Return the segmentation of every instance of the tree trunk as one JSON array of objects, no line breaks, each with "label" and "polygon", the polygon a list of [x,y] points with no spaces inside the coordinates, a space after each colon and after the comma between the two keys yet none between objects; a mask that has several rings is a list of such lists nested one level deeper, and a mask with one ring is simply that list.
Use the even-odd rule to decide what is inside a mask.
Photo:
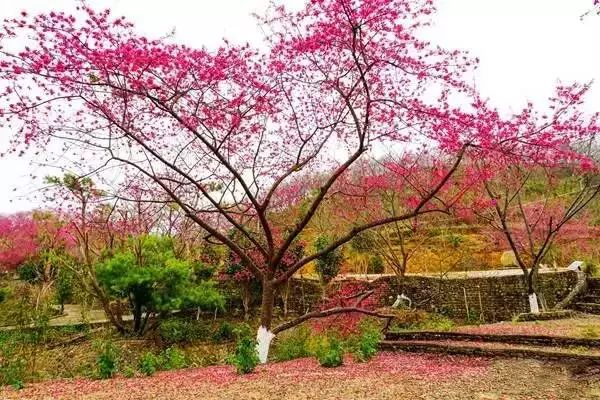
[{"label": "tree trunk", "polygon": [[536,273],[536,269],[533,269],[526,274],[526,280],[528,299],[530,308],[530,312],[534,314],[538,314],[540,312],[538,296],[535,287],[535,282],[534,278]]},{"label": "tree trunk", "polygon": [[242,302],[244,313],[244,319],[246,322],[249,318],[249,315],[251,299],[251,292],[250,287],[251,283],[249,282],[245,282],[243,283],[242,284]]},{"label": "tree trunk", "polygon": [[271,342],[275,335],[271,331],[270,332],[273,314],[274,300],[275,289],[272,282],[266,279],[264,279],[262,286],[261,315],[260,324],[257,334],[257,349],[260,362],[265,363],[267,362],[269,350]]}]

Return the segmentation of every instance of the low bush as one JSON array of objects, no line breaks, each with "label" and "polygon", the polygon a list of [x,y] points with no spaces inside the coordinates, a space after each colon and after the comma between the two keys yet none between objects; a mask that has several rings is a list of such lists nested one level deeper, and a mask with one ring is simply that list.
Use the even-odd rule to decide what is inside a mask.
[{"label": "low bush", "polygon": [[183,343],[188,343],[204,339],[210,337],[210,328],[202,321],[188,320],[180,318],[174,318],[163,321],[160,325],[158,331],[160,338],[168,345]]},{"label": "low bush", "polygon": [[139,361],[139,369],[144,375],[149,376],[153,375],[157,370],[159,366],[159,359],[156,355],[151,352],[147,352],[142,355]]},{"label": "low bush", "polygon": [[301,326],[283,333],[277,337],[273,350],[273,355],[276,361],[285,361],[310,356],[312,355],[310,349],[311,332],[309,328],[305,326]]},{"label": "low bush", "polygon": [[96,360],[97,374],[100,379],[105,379],[113,377],[117,373],[118,369],[119,350],[114,343],[108,340],[104,340],[96,343],[96,348],[98,353]]},{"label": "low bush", "polygon": [[161,354],[160,359],[160,366],[162,370],[175,370],[183,368],[187,365],[185,354],[180,350],[175,347],[169,347]]},{"label": "low bush", "polygon": [[396,317],[393,322],[391,329],[393,331],[419,330],[444,331],[448,331],[454,328],[455,326],[454,322],[449,318],[443,315],[417,310],[399,310],[395,312]]},{"label": "low bush", "polygon": [[238,338],[235,353],[229,359],[230,363],[235,366],[239,374],[245,374],[253,372],[256,367],[259,363],[259,360],[256,345],[257,347],[257,342],[250,335],[243,335]]},{"label": "low bush", "polygon": [[235,337],[235,326],[231,323],[227,321],[223,321],[217,328],[214,332],[212,336],[215,342],[225,342],[233,340]]},{"label": "low bush", "polygon": [[376,355],[381,337],[381,332],[379,328],[376,324],[366,323],[361,326],[361,331],[356,341],[353,353],[356,360],[360,362],[363,362],[367,361]]},{"label": "low bush", "polygon": [[344,349],[341,340],[333,336],[322,336],[318,342],[316,348],[315,355],[320,365],[324,367],[330,368],[339,366],[343,364]]},{"label": "low bush", "polygon": [[5,335],[0,342],[0,386],[9,385],[16,389],[20,389],[24,387],[24,383],[26,374],[26,362],[17,352],[18,344],[16,341],[15,336]]}]

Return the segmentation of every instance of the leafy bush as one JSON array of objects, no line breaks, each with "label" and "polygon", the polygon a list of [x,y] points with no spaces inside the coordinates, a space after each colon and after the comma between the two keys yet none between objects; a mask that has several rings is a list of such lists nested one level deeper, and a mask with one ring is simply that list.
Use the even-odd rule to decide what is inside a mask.
[{"label": "leafy bush", "polygon": [[62,312],[65,304],[72,300],[74,291],[73,288],[73,275],[68,269],[62,268],[58,270],[55,287],[55,298],[57,302],[61,307]]},{"label": "leafy bush", "polygon": [[160,365],[161,369],[166,370],[174,370],[184,368],[187,364],[185,356],[183,352],[175,347],[168,347],[163,353],[160,358]]},{"label": "leafy bush", "polygon": [[373,324],[363,324],[361,327],[361,331],[354,349],[354,355],[356,360],[360,362],[368,361],[370,359],[377,353],[379,342],[381,338],[381,333],[377,325]]},{"label": "leafy bush", "polygon": [[0,386],[9,385],[16,389],[20,389],[24,387],[24,382],[26,374],[26,362],[17,352],[18,344],[16,341],[16,336],[8,334],[3,336],[0,342]]},{"label": "leafy bush", "polygon": [[9,288],[0,288],[0,303],[2,303],[9,297],[10,293],[10,292]]},{"label": "leafy bush", "polygon": [[104,341],[97,342],[96,346],[98,353],[96,360],[97,372],[99,378],[104,379],[111,378],[117,373],[118,369],[119,349],[110,341],[106,340]]},{"label": "leafy bush", "polygon": [[123,376],[127,378],[133,378],[135,375],[135,369],[129,366],[128,366],[124,368],[123,372]]},{"label": "leafy bush", "polygon": [[416,310],[399,310],[395,312],[396,317],[393,322],[391,329],[396,331],[417,330],[448,331],[454,328],[455,324],[451,319],[443,315],[434,313],[428,313],[424,311]]},{"label": "leafy bush", "polygon": [[[322,282],[325,284],[329,283],[332,279],[336,277],[340,271],[343,258],[343,254],[339,248],[322,255],[316,259],[315,264],[316,270]],[[314,248],[315,252],[320,252],[329,246],[332,241],[328,236],[321,235],[317,238],[314,244]]]},{"label": "leafy bush", "polygon": [[39,282],[41,276],[40,273],[40,266],[37,260],[28,260],[22,264],[17,270],[18,278],[22,281],[33,284]]},{"label": "leafy bush", "polygon": [[149,376],[154,374],[157,370],[159,366],[159,358],[151,352],[147,352],[142,355],[139,361],[139,369],[144,375]]},{"label": "leafy bush", "polygon": [[309,356],[311,355],[310,346],[311,332],[309,328],[305,326],[301,326],[286,332],[277,337],[273,350],[274,358],[278,361],[285,361]]},{"label": "leafy bush", "polygon": [[134,322],[134,332],[138,334],[145,333],[146,326],[142,321],[143,313],[164,313],[172,310],[196,307],[204,307],[210,309],[223,308],[224,304],[223,298],[212,282],[206,281],[196,283],[193,278],[193,266],[191,262],[177,258],[174,253],[172,239],[156,236],[142,236],[131,243],[131,247],[136,247],[135,251],[131,250],[118,253],[96,267],[98,280],[111,296],[116,299],[130,299],[132,304],[132,311]]},{"label": "leafy bush", "polygon": [[234,325],[229,322],[224,321],[216,329],[213,334],[213,340],[217,342],[225,342],[233,340],[235,336],[235,329]]},{"label": "leafy bush", "polygon": [[320,365],[324,367],[330,368],[339,366],[343,364],[343,359],[344,351],[342,341],[333,336],[322,336],[317,344],[315,355]]},{"label": "leafy bush", "polygon": [[254,370],[259,363],[259,359],[257,351],[257,342],[250,335],[243,335],[238,340],[234,354],[229,361],[236,367],[238,374],[246,374],[254,371]]},{"label": "leafy bush", "polygon": [[381,274],[385,272],[385,269],[384,262],[381,256],[377,255],[369,259],[369,273],[376,274]]},{"label": "leafy bush", "polygon": [[173,319],[168,319],[162,322],[159,327],[159,334],[162,340],[167,344],[188,343],[198,340],[207,338],[210,334],[208,326],[202,321],[197,321],[180,318],[171,318]]}]

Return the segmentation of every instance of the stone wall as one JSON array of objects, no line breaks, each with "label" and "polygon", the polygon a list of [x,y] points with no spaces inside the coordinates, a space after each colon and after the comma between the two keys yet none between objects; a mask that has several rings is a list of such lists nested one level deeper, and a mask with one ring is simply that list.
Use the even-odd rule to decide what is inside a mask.
[{"label": "stone wall", "polygon": [[[515,315],[529,311],[527,297],[525,293],[522,275],[471,278],[449,277],[443,278],[412,275],[404,277],[399,284],[395,276],[383,276],[368,283],[374,288],[385,283],[386,289],[384,297],[389,306],[395,300],[396,294],[403,293],[409,297],[417,308],[428,311],[441,313],[453,318],[468,319],[481,319],[486,322],[492,322],[512,319]],[[538,285],[542,301],[550,308],[567,296],[577,282],[577,274],[572,271],[540,273],[538,281]],[[291,279],[288,297],[288,311],[294,314],[301,314],[311,310],[314,304],[320,299],[321,289],[318,281],[307,279]],[[241,300],[236,288],[228,285],[227,291],[230,296],[228,300],[230,310],[241,309]],[[255,313],[260,304],[260,289],[257,284],[253,291],[252,308]],[[281,289],[275,304],[281,311],[283,304]],[[336,280],[333,284],[338,285],[351,280]]]},{"label": "stone wall", "polygon": [[[418,276],[407,276],[398,284],[396,278],[391,276],[386,276],[373,281],[371,285],[375,286],[385,283],[388,287],[389,301],[393,301],[397,293],[403,293],[413,300],[417,308],[429,311],[439,312],[454,318],[464,318],[481,319],[487,322],[491,322],[510,319],[520,313],[529,312],[527,297],[525,293],[523,279],[520,275],[470,278],[441,278]],[[538,285],[541,300],[550,308],[567,296],[577,282],[577,274],[572,271],[563,271],[559,272],[548,272],[539,274]]]}]

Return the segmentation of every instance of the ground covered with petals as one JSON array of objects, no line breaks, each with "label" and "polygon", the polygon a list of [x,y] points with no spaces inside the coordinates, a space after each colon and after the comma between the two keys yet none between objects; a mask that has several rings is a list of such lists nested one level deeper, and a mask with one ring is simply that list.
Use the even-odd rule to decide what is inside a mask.
[{"label": "ground covered with petals", "polygon": [[560,336],[565,337],[600,338],[600,316],[586,314],[579,317],[574,318],[540,321],[518,322],[512,322],[508,321],[491,324],[475,326],[462,326],[455,329],[460,332],[477,334],[534,335]]},{"label": "ground covered with petals", "polygon": [[332,369],[321,368],[314,359],[302,359],[280,363],[273,363],[260,367],[255,373],[243,376],[238,376],[230,366],[220,366],[160,373],[148,378],[119,378],[102,381],[80,379],[52,381],[31,385],[18,392],[8,389],[0,390],[0,399],[181,399],[445,399],[597,399],[600,394],[600,383],[592,377],[577,377],[564,366],[527,360],[493,360],[480,358],[398,353],[381,353],[368,363],[358,364],[348,358],[344,366]]}]

